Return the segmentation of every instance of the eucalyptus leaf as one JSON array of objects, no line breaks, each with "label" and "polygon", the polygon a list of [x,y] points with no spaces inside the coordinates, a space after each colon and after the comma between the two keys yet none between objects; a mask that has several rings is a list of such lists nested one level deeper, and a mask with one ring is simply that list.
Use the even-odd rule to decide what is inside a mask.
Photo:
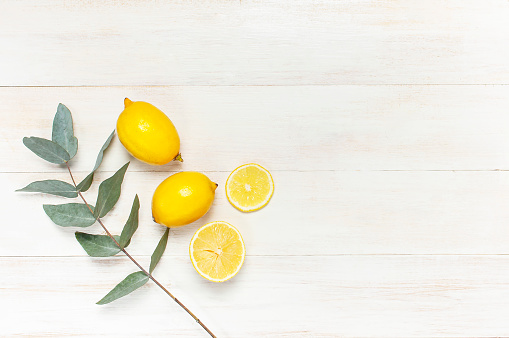
[{"label": "eucalyptus leaf", "polygon": [[52,136],[52,140],[64,148],[72,159],[76,155],[78,147],[78,140],[74,135],[73,126],[73,122],[70,110],[66,106],[61,103],[59,103],[53,122]]},{"label": "eucalyptus leaf", "polygon": [[[80,232],[76,232],[75,235],[76,238],[80,244],[89,256],[96,257],[105,257],[112,256],[120,252],[121,250],[109,236],[105,235],[94,235]],[[120,237],[114,236],[118,243]]]},{"label": "eucalyptus leaf", "polygon": [[118,284],[105,296],[99,301],[95,304],[102,305],[107,304],[115,300],[125,296],[134,291],[142,286],[148,281],[149,277],[142,271],[138,271],[130,274],[122,281]]},{"label": "eucalyptus leaf", "polygon": [[88,190],[92,184],[95,171],[97,170],[102,162],[105,150],[108,148],[115,133],[115,131],[113,131],[105,142],[101,148],[97,157],[95,165],[91,173],[82,181],[77,185],[77,190],[80,191],[84,192]]},{"label": "eucalyptus leaf", "polygon": [[136,195],[134,199],[131,211],[128,219],[123,229],[121,234],[119,243],[122,248],[126,248],[129,244],[131,239],[138,227],[138,219],[139,209],[140,205],[138,195]]},{"label": "eucalyptus leaf", "polygon": [[115,134],[115,130],[112,131],[112,132],[105,142],[101,148],[97,157],[95,165],[92,171],[93,171],[97,170],[102,162],[105,150],[108,148]]},{"label": "eucalyptus leaf", "polygon": [[169,235],[169,228],[167,228],[160,240],[156,248],[151,257],[151,261],[149,271],[151,275],[155,268],[162,256],[166,248]]},{"label": "eucalyptus leaf", "polygon": [[85,179],[84,179],[77,185],[76,190],[79,191],[84,192],[88,190],[93,182],[94,172],[89,173]]},{"label": "eucalyptus leaf", "polygon": [[47,161],[53,163],[57,164],[61,164],[65,163],[70,160],[70,156],[68,152],[61,146],[57,143],[43,138],[35,137],[23,137],[23,144],[38,156]]},{"label": "eucalyptus leaf", "polygon": [[74,186],[68,183],[62,181],[56,180],[45,180],[41,181],[36,181],[31,183],[25,187],[15,191],[22,192],[37,192],[55,195],[70,198],[74,198],[78,196],[78,194]]},{"label": "eucalyptus leaf", "polygon": [[[87,205],[80,203],[67,203],[69,204],[51,205],[42,205],[45,212],[55,224],[65,227],[86,227],[90,226],[94,224],[96,220],[94,217],[92,212],[88,209]],[[90,206],[92,210],[93,210],[93,206]]]},{"label": "eucalyptus leaf", "polygon": [[121,190],[121,186],[126,171],[129,164],[129,161],[112,176],[104,181],[100,184],[99,189],[96,205],[94,212],[94,216],[97,218],[104,217],[114,206],[118,200],[120,196]]}]

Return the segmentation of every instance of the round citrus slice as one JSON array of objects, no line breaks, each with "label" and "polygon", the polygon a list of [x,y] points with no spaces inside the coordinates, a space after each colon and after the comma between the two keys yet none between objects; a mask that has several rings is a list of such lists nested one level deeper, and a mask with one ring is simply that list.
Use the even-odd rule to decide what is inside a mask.
[{"label": "round citrus slice", "polygon": [[235,169],[229,176],[226,182],[226,195],[230,203],[236,208],[244,212],[249,212],[259,210],[267,204],[273,195],[274,187],[274,183],[271,175],[268,170],[257,164],[252,163],[243,165]]},{"label": "round citrus slice", "polygon": [[239,231],[228,222],[217,221],[206,224],[197,230],[190,243],[190,257],[193,265],[196,270],[201,276],[210,281],[217,282],[223,282],[231,278],[237,274],[243,264],[245,257],[245,248],[243,240]]}]

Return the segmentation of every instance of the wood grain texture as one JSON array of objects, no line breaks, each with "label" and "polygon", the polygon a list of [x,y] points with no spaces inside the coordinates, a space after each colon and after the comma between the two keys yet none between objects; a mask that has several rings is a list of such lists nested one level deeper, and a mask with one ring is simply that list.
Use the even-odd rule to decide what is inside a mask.
[{"label": "wood grain texture", "polygon": [[[248,257],[238,276],[225,283],[217,284],[206,281],[194,271],[188,257],[164,257],[154,274],[221,337],[341,337],[346,336],[369,337],[449,337],[467,336],[484,337],[509,335],[504,308],[509,300],[509,256],[373,256],[310,257]],[[173,302],[151,283],[127,297],[105,306],[94,305],[113,285],[135,270],[126,258],[100,259],[86,258],[56,258],[0,258],[0,270],[11,272],[0,276],[2,307],[11,309],[3,315],[1,336],[13,336],[17,334],[41,336],[164,336],[205,337],[200,327]],[[149,257],[140,257],[141,261],[148,267]]]},{"label": "wood grain texture", "polygon": [[[259,162],[271,170],[480,170],[509,169],[509,86],[286,86],[280,87],[190,86],[183,87],[17,88],[0,88],[0,101],[4,103],[0,115],[5,124],[0,145],[0,153],[11,154],[0,158],[0,172],[59,171],[56,167],[36,158],[23,146],[21,139],[25,136],[49,137],[54,113],[59,102],[66,104],[74,114],[75,132],[79,140],[79,155],[72,161],[74,170],[87,171],[92,169],[98,151],[115,126],[118,116],[123,109],[123,97],[151,102],[168,114],[176,125],[181,136],[184,164],[173,163],[163,166],[152,166],[133,161],[129,171],[170,171],[187,170],[230,171],[244,163]],[[116,170],[131,158],[116,139],[100,170]]]},{"label": "wood grain texture", "polygon": [[211,84],[215,85],[248,84],[398,84],[402,83],[433,84],[509,83],[507,63],[509,56],[509,27],[506,23],[509,12],[509,4],[506,0],[390,1],[371,0],[361,1],[306,0],[289,2],[280,0],[262,1],[116,1],[103,3],[87,0],[74,1],[46,0],[7,1],[1,0],[0,41],[3,47],[0,55],[0,85],[152,85]]},{"label": "wood grain texture", "polygon": [[[185,255],[192,236],[199,226],[213,220],[224,220],[238,227],[245,240],[248,255],[291,255],[387,254],[509,254],[507,239],[509,235],[509,211],[505,206],[509,204],[509,172],[308,172],[278,171],[272,173],[275,181],[275,193],[268,206],[257,212],[246,214],[239,212],[230,205],[225,196],[224,187],[228,172],[207,172],[208,176],[220,185],[212,208],[205,217],[188,226],[171,230],[168,254]],[[24,209],[26,214],[15,221],[16,226],[6,228],[0,241],[0,256],[36,255],[85,255],[73,237],[74,229],[57,227],[44,213],[42,204],[67,203],[69,199],[26,193],[14,193],[15,188],[39,178],[68,179],[66,174],[0,174],[0,182],[9,197],[3,202],[6,210]],[[140,227],[129,250],[138,255],[151,255],[164,229],[152,221],[150,205],[153,191],[169,174],[163,173],[127,171],[121,198],[117,205],[105,219],[105,223],[118,235],[127,220],[134,195],[140,196]],[[98,183],[85,196],[94,205]],[[112,175],[102,173],[97,176],[98,181]],[[97,224],[90,231],[100,233],[101,229]],[[41,242],[54,244],[41,246]]]}]

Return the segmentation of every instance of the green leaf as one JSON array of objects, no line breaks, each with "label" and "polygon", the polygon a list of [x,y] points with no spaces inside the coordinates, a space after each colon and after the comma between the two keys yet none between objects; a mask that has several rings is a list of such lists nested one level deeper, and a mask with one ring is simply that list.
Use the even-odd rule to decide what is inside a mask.
[{"label": "green leaf", "polygon": [[129,161],[112,176],[104,181],[100,184],[99,189],[96,205],[94,212],[94,217],[96,218],[105,216],[114,206],[118,200],[120,196],[121,190],[121,186],[126,171],[129,164]]},{"label": "green leaf", "polygon": [[[116,254],[121,251],[120,249],[110,237],[106,235],[94,235],[80,232],[76,232],[75,235],[76,238],[80,244],[89,256],[96,257],[105,257],[112,256]],[[119,240],[119,236],[114,236],[117,241]]]},{"label": "green leaf", "polygon": [[95,172],[91,172],[91,173],[77,185],[76,190],[83,192],[87,191],[90,187],[93,181],[94,173]]},{"label": "green leaf", "polygon": [[126,247],[129,245],[131,238],[134,234],[138,227],[138,219],[139,209],[140,205],[138,195],[136,195],[134,199],[131,211],[128,219],[123,229],[121,234],[119,243],[122,248]]},{"label": "green leaf", "polygon": [[[52,205],[42,205],[45,212],[55,224],[60,225],[58,226],[68,227],[72,226],[77,227],[86,227],[90,226],[94,224],[96,220],[93,215],[85,204],[77,203],[68,203],[70,204]],[[93,211],[93,206],[90,206],[92,209]]]},{"label": "green leaf", "polygon": [[108,148],[114,135],[115,135],[115,129],[110,135],[101,148],[97,157],[95,165],[92,171],[96,171],[102,162],[105,150]]},{"label": "green leaf", "polygon": [[53,163],[58,164],[62,164],[70,160],[70,157],[67,151],[58,144],[52,141],[45,139],[37,137],[23,137],[23,144],[38,156],[47,161]]},{"label": "green leaf", "polygon": [[142,286],[148,281],[149,277],[142,271],[138,271],[133,273],[129,275],[122,281],[118,284],[105,296],[99,301],[95,304],[102,305],[107,304],[115,300],[125,296],[134,291]]},{"label": "green leaf", "polygon": [[149,271],[151,275],[155,268],[163,254],[167,245],[167,243],[169,235],[169,228],[167,228],[165,232],[161,238],[154,252],[151,257],[151,261]]},{"label": "green leaf", "polygon": [[61,196],[69,198],[74,198],[78,196],[74,186],[68,183],[62,181],[56,180],[45,180],[41,181],[36,181],[31,183],[25,187],[15,191],[22,192],[37,192],[55,195]]},{"label": "green leaf", "polygon": [[113,131],[108,138],[101,148],[97,157],[95,165],[91,173],[82,181],[78,184],[77,189],[79,191],[83,191],[81,192],[87,191],[90,187],[93,181],[94,174],[102,162],[105,150],[107,149],[115,133],[115,131]]},{"label": "green leaf", "polygon": [[73,122],[72,118],[71,113],[67,107],[61,103],[59,103],[53,122],[52,136],[52,140],[66,150],[71,159],[76,155],[78,147],[78,139],[74,136],[73,127]]}]

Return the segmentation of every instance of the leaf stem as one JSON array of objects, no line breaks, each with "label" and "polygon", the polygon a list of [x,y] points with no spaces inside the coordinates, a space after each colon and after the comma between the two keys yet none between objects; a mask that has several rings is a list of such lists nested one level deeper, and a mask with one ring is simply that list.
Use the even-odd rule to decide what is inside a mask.
[{"label": "leaf stem", "polygon": [[[103,229],[106,233],[114,242],[128,258],[158,286],[169,296],[182,308],[208,333],[211,337],[216,338],[216,337],[208,327],[195,315],[179,300],[167,289],[157,280],[145,269],[127,252],[125,248],[122,248],[118,242],[114,237],[108,230],[100,218],[98,216],[97,220]],[[85,199],[81,192],[77,190],[79,195],[91,213],[94,214],[94,213],[87,201]],[[65,162],[74,186],[77,187],[76,183],[70,168],[67,162]]]}]

